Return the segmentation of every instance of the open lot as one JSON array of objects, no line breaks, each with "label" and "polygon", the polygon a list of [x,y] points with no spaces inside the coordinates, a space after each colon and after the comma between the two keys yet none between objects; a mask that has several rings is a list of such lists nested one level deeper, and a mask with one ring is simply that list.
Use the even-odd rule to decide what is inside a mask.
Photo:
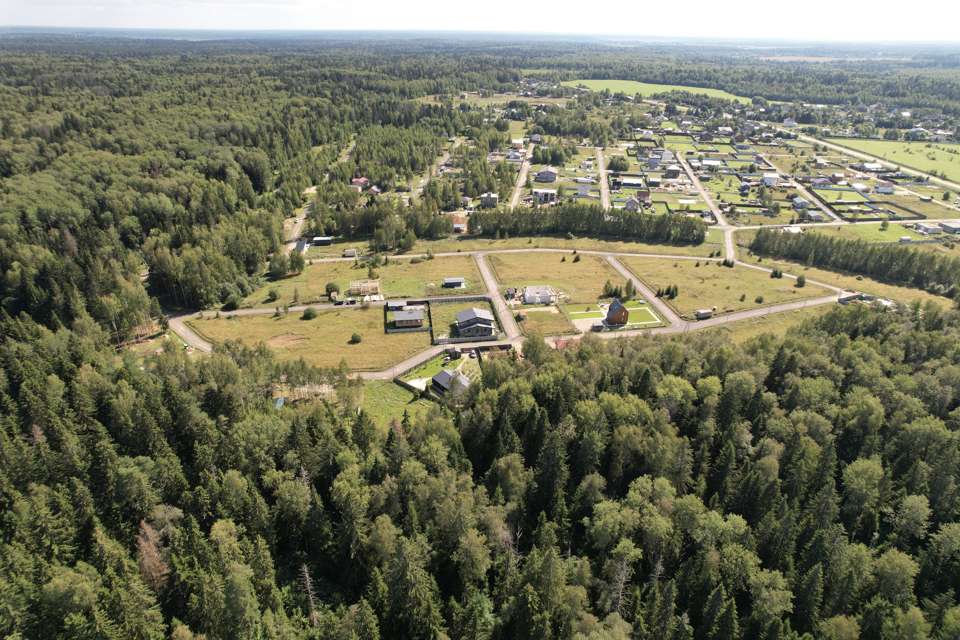
[{"label": "open lot", "polygon": [[[280,359],[291,360],[302,358],[309,364],[322,367],[334,367],[344,358],[352,370],[367,371],[380,371],[428,347],[430,343],[430,334],[425,332],[388,335],[384,333],[382,309],[376,308],[369,309],[355,308],[340,310],[320,311],[318,317],[312,320],[302,320],[300,313],[281,314],[278,318],[268,314],[196,319],[188,321],[188,326],[200,336],[211,342],[240,339],[251,345],[263,342],[272,347]],[[361,333],[362,343],[350,344],[352,333]]]},{"label": "open lot", "polygon": [[760,335],[767,333],[785,337],[789,329],[809,319],[820,317],[834,308],[830,303],[791,311],[780,312],[723,324],[705,331],[718,333],[726,336],[733,342],[738,344]]},{"label": "open lot", "polygon": [[[678,286],[679,294],[674,300],[663,300],[681,314],[692,318],[695,310],[717,307],[717,312],[722,314],[726,310],[739,311],[810,298],[815,298],[832,294],[830,290],[809,283],[803,288],[795,288],[793,279],[773,279],[767,272],[737,265],[732,268],[718,266],[714,263],[702,262],[698,268],[696,263],[688,260],[672,261],[658,258],[621,258],[623,264],[655,291],[673,284]],[[756,302],[757,297],[762,297],[762,302]]]},{"label": "open lot", "polygon": [[[484,285],[473,256],[465,255],[422,260],[417,264],[412,263],[410,258],[391,258],[390,263],[376,268],[376,274],[381,280],[381,291],[387,298],[429,297],[467,295],[474,295],[484,292]],[[357,265],[350,261],[318,262],[307,266],[302,274],[288,277],[278,282],[272,282],[246,299],[244,306],[272,308],[278,305],[294,304],[293,297],[296,289],[301,304],[313,301],[326,300],[325,287],[328,282],[336,282],[344,296],[348,294],[350,281],[368,278],[368,270],[364,262]],[[443,278],[465,277],[467,289],[447,289],[442,287]],[[280,295],[277,301],[268,300],[268,291],[276,288]]]},{"label": "open lot", "polygon": [[425,399],[414,400],[413,392],[391,381],[367,381],[364,386],[362,407],[370,416],[378,427],[378,435],[381,439],[387,436],[387,427],[392,418],[402,419],[405,410],[413,417],[426,411],[434,404],[430,401]]},{"label": "open lot", "polygon": [[934,201],[928,202],[922,202],[918,196],[898,195],[886,195],[873,204],[883,207],[888,203],[905,208],[914,212],[922,214],[933,219],[945,219],[960,218],[960,209],[953,206],[944,206],[939,202]]},{"label": "open lot", "polygon": [[600,91],[607,89],[614,93],[623,92],[631,96],[639,92],[644,96],[676,90],[685,91],[696,94],[704,94],[710,97],[732,100],[738,100],[746,105],[752,103],[749,98],[738,97],[724,91],[715,89],[682,86],[678,85],[662,85],[623,80],[574,80],[561,83],[570,86],[585,86],[594,91]]},{"label": "open lot", "polygon": [[525,307],[521,310],[527,315],[525,321],[518,321],[518,325],[524,335],[536,332],[544,336],[562,335],[580,333],[560,309],[554,306],[549,307]]},{"label": "open lot", "polygon": [[[577,302],[595,302],[602,297],[603,285],[608,279],[614,284],[623,284],[623,279],[605,259],[595,255],[583,254],[579,262],[573,261],[576,256],[551,252],[495,254],[488,256],[488,261],[493,268],[501,284],[505,287],[521,287],[531,285],[551,285],[559,295],[565,295],[568,301]],[[560,262],[565,255],[566,261]]]},{"label": "open lot", "polygon": [[419,252],[448,253],[460,251],[489,251],[543,248],[573,250],[605,251],[621,253],[640,253],[678,255],[706,256],[722,246],[722,233],[714,231],[708,234],[705,243],[698,245],[673,245],[614,240],[606,240],[586,237],[569,239],[564,235],[546,235],[534,237],[514,237],[495,240],[489,237],[467,236],[453,236],[442,240],[418,242],[414,251]]},{"label": "open lot", "polygon": [[[564,305],[563,309],[569,316],[577,328],[583,332],[590,331],[593,324],[605,318],[608,310],[608,302],[583,305]],[[622,328],[631,329],[652,328],[666,325],[662,319],[649,303],[636,300],[631,300],[623,303],[629,313],[628,324]]]},{"label": "open lot", "polygon": [[960,145],[956,144],[878,140],[845,139],[828,139],[829,142],[854,149],[906,167],[928,173],[937,172],[945,172],[948,180],[960,183]]}]

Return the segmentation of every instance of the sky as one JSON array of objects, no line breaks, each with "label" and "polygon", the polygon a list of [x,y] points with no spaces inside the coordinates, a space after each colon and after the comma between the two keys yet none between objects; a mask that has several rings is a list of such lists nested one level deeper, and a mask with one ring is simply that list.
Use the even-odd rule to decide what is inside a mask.
[{"label": "sky", "polygon": [[396,0],[173,0],[0,0],[0,25],[114,28],[317,30],[401,30],[505,32],[629,36],[768,38],[780,36],[791,40],[959,42],[960,3],[955,0],[934,0],[913,17],[900,1],[876,0],[866,3],[811,0],[750,4],[704,0],[641,2],[634,0],[610,0],[596,5],[578,0],[552,0],[546,3],[460,2],[453,0],[416,0],[407,3]]}]

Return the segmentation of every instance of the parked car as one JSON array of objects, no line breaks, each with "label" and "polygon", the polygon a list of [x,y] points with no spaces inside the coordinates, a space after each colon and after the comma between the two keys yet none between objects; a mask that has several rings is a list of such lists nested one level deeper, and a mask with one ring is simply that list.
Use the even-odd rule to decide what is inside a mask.
[{"label": "parked car", "polygon": [[357,300],[355,299],[351,299],[346,303],[349,305],[355,305],[357,304]]},{"label": "parked car", "polygon": [[334,306],[340,306],[344,305],[344,301],[343,300],[339,300],[339,301],[334,302]]}]

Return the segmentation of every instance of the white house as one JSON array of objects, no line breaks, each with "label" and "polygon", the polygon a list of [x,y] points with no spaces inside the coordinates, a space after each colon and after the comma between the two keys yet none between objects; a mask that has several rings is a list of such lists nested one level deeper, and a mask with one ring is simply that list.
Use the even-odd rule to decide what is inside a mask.
[{"label": "white house", "polygon": [[786,118],[783,122],[783,126],[790,128],[796,127],[797,125],[796,121],[792,118]]},{"label": "white house", "polygon": [[536,180],[540,182],[555,182],[558,178],[559,173],[557,168],[550,167],[544,167],[538,171],[536,176]]},{"label": "white house", "polygon": [[536,199],[538,204],[548,204],[556,202],[557,192],[555,189],[533,189],[532,194]]},{"label": "white house", "polygon": [[764,186],[768,187],[772,187],[776,185],[778,180],[778,175],[775,173],[762,173],[762,182]]},{"label": "white house", "polygon": [[590,195],[590,184],[578,184],[578,196],[582,197],[586,197]]},{"label": "white house", "polygon": [[594,165],[592,160],[585,160],[581,162],[580,168],[583,170],[592,170]]},{"label": "white house", "polygon": [[810,204],[808,201],[801,197],[795,197],[792,201],[793,208],[797,211],[809,208]]},{"label": "white house", "polygon": [[538,145],[541,141],[541,134],[532,134],[530,140],[534,143],[538,143]]},{"label": "white house", "polygon": [[883,171],[883,166],[879,163],[865,163],[862,165],[863,171],[877,173]]},{"label": "white house", "polygon": [[522,296],[524,304],[551,304],[556,303],[557,299],[556,293],[554,289],[548,285],[541,285],[539,286],[528,286],[523,288]]}]

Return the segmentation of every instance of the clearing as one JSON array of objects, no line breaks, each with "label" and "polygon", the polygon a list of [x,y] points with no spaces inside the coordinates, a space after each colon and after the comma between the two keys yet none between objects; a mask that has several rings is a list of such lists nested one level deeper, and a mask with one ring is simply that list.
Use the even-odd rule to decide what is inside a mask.
[{"label": "clearing", "polygon": [[599,256],[590,254],[580,254],[580,262],[574,262],[576,256],[554,252],[534,252],[532,253],[509,253],[488,255],[487,259],[502,286],[519,288],[532,285],[551,285],[556,291],[558,296],[565,295],[568,302],[595,302],[603,297],[604,283],[609,279],[613,285],[623,285],[623,279],[606,260]]},{"label": "clearing", "polygon": [[829,138],[828,142],[846,147],[878,157],[901,166],[928,173],[945,172],[947,179],[960,183],[960,160],[956,160],[960,154],[960,144],[855,139],[841,138]]},{"label": "clearing", "polygon": [[563,82],[562,84],[575,87],[582,85],[594,91],[600,91],[607,89],[614,93],[621,92],[631,95],[639,93],[646,97],[653,94],[674,91],[683,91],[715,98],[730,100],[737,100],[745,104],[753,104],[750,98],[739,97],[722,90],[678,85],[663,85],[624,80],[596,80],[582,79]]},{"label": "clearing", "polygon": [[735,312],[811,298],[817,298],[833,294],[831,290],[809,283],[803,288],[796,287],[794,279],[774,279],[767,272],[738,265],[732,268],[724,267],[712,262],[700,264],[687,260],[673,262],[668,259],[632,258],[621,258],[622,263],[641,279],[655,292],[674,284],[678,286],[679,294],[674,300],[662,299],[681,315],[686,315],[692,318],[695,310],[717,308],[717,313],[722,315],[726,311]]},{"label": "clearing", "polygon": [[[333,367],[338,365],[341,359],[345,359],[352,370],[365,371],[380,371],[430,346],[430,334],[425,332],[388,335],[384,333],[382,308],[320,311],[315,320],[302,320],[300,313],[282,314],[278,317],[270,314],[259,314],[188,320],[188,326],[206,340],[217,343],[228,339],[241,340],[250,345],[263,342],[274,347],[275,353],[280,360],[294,360],[302,357],[308,364],[321,367]],[[362,343],[350,344],[352,333],[361,333]]]}]

